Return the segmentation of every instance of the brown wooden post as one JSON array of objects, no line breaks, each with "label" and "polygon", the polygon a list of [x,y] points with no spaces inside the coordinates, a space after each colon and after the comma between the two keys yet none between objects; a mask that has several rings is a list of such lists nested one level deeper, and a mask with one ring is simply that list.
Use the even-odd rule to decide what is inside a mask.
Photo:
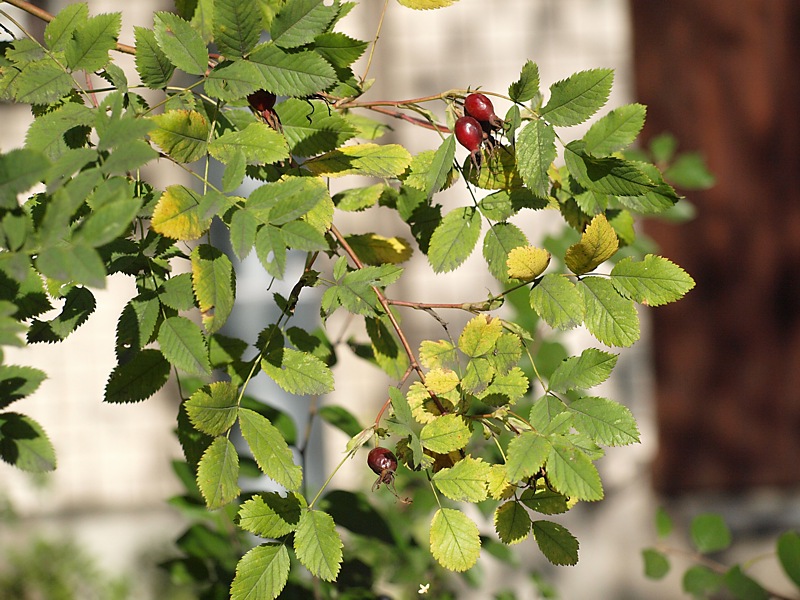
[{"label": "brown wooden post", "polygon": [[796,0],[632,0],[637,97],[649,107],[645,138],[666,131],[676,134],[682,149],[703,151],[719,183],[711,190],[689,196],[697,208],[697,219],[680,227],[652,223],[647,230],[660,243],[663,254],[674,259],[695,277],[698,287],[679,303],[653,310],[660,449],[654,471],[656,487],[665,492],[696,488],[735,488],[754,485],[800,483],[800,3]]}]

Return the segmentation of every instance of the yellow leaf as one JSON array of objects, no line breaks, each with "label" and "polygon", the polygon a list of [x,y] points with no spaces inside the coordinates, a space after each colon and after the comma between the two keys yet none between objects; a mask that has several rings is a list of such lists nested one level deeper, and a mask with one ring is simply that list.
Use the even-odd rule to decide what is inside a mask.
[{"label": "yellow leaf", "polygon": [[398,237],[389,238],[373,233],[354,235],[347,237],[348,242],[363,263],[376,266],[383,264],[399,264],[409,259],[412,253],[412,247],[405,239]]},{"label": "yellow leaf", "polygon": [[213,217],[205,215],[205,211],[201,211],[203,196],[181,185],[174,185],[168,187],[161,196],[154,210],[151,225],[156,232],[173,239],[182,240],[191,240],[198,239],[210,226]]},{"label": "yellow leaf", "polygon": [[613,228],[608,222],[604,214],[598,214],[592,220],[583,233],[580,241],[569,248],[565,256],[565,264],[575,275],[581,275],[591,271],[610,258],[618,251],[619,241]]},{"label": "yellow leaf", "polygon": [[457,373],[448,369],[439,369],[437,368],[430,371],[426,376],[426,386],[429,391],[434,394],[441,395],[446,394],[455,389],[459,382],[459,378]]},{"label": "yellow leaf", "polygon": [[521,246],[510,250],[506,263],[508,270],[508,277],[512,279],[518,279],[524,281],[531,281],[543,273],[549,264],[551,256],[549,252],[545,249],[532,246]]}]

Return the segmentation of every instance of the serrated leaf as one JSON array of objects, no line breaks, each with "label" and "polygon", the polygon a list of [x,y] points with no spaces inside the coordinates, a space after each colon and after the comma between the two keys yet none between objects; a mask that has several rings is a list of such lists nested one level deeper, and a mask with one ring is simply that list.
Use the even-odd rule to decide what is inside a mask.
[{"label": "serrated leaf", "polygon": [[452,271],[462,264],[472,252],[479,238],[481,230],[481,219],[480,212],[473,207],[464,207],[455,209],[446,214],[431,236],[428,252],[428,260],[435,273],[439,273]]},{"label": "serrated leaf", "polygon": [[729,547],[732,541],[731,532],[721,515],[713,513],[706,513],[697,516],[693,519],[690,525],[690,533],[693,545],[699,552],[704,554],[721,551]]},{"label": "serrated leaf", "polygon": [[381,145],[368,143],[347,146],[327,153],[308,161],[304,165],[312,173],[317,176],[336,177],[347,175],[359,175],[383,178],[391,178],[400,176],[411,162],[411,154],[403,147],[396,144]]},{"label": "serrated leaf", "polygon": [[377,299],[373,287],[384,287],[396,281],[402,273],[402,268],[391,265],[384,265],[379,267],[369,266],[348,273],[340,280],[335,288],[331,288],[336,294],[341,305],[350,312],[370,317],[376,316]]},{"label": "serrated leaf", "polygon": [[216,211],[209,214],[209,206],[221,199],[218,194],[210,192],[206,197],[182,185],[173,185],[166,188],[159,199],[153,213],[151,224],[156,232],[173,239],[188,241],[198,239],[209,229],[213,217]]},{"label": "serrated leaf", "polygon": [[5,154],[0,154],[0,207],[13,209],[18,206],[16,198],[18,194],[26,191],[36,183],[45,179],[50,163],[48,159],[40,152],[28,149],[15,149]]},{"label": "serrated leaf", "polygon": [[169,82],[174,72],[174,66],[158,45],[154,30],[137,26],[134,29],[136,51],[135,60],[136,69],[143,84],[152,89],[160,89],[165,87]]},{"label": "serrated leaf", "polygon": [[416,10],[428,10],[442,8],[453,4],[459,0],[397,0],[400,5]]},{"label": "serrated leaf", "polygon": [[150,137],[165,153],[178,162],[189,163],[196,161],[205,156],[208,149],[207,141],[210,134],[209,125],[204,116],[197,111],[183,110],[172,110],[151,118],[159,128],[150,132]]},{"label": "serrated leaf", "polygon": [[291,394],[302,395],[319,395],[331,392],[334,388],[334,379],[329,367],[322,360],[311,354],[290,348],[284,348],[264,356],[261,362],[261,366],[265,373],[269,376],[283,389]]},{"label": "serrated leaf", "polygon": [[646,115],[646,106],[639,104],[629,104],[614,109],[593,124],[584,136],[585,149],[588,154],[595,156],[608,156],[631,145],[643,127]]},{"label": "serrated leaf", "polygon": [[530,293],[530,304],[537,314],[549,325],[557,329],[565,330],[575,327],[583,322],[585,310],[581,294],[577,287],[563,275],[553,273],[545,275],[532,289]]},{"label": "serrated leaf", "polygon": [[486,389],[478,395],[481,401],[492,406],[499,406],[503,404],[516,402],[526,394],[529,388],[529,382],[523,371],[518,367],[514,367],[506,373],[496,374],[494,378]]},{"label": "serrated leaf", "polygon": [[272,43],[260,44],[250,55],[249,59],[257,68],[262,78],[262,87],[277,95],[284,95],[298,97],[305,97],[325,90],[336,84],[337,80],[333,67],[317,54],[310,51],[285,52]]},{"label": "serrated leaf", "polygon": [[578,357],[570,357],[564,360],[551,375],[548,386],[551,391],[564,392],[575,389],[589,389],[607,380],[616,364],[618,355],[587,347]]},{"label": "serrated leaf", "polygon": [[479,188],[489,190],[515,190],[523,187],[524,182],[517,168],[517,158],[514,146],[499,146],[491,151],[486,148],[482,149],[480,168],[476,169],[471,158],[467,157],[462,167],[465,179]]},{"label": "serrated leaf", "polygon": [[124,403],[141,401],[149,398],[165,385],[170,375],[171,365],[157,349],[145,349],[135,354],[128,362],[116,366],[110,375],[106,385],[104,401],[111,403]]},{"label": "serrated leaf", "polygon": [[577,565],[579,545],[578,541],[564,526],[550,521],[539,520],[532,523],[532,530],[539,549],[548,561],[556,565]]},{"label": "serrated leaf", "polygon": [[440,368],[453,370],[458,365],[458,359],[455,347],[451,342],[444,340],[433,341],[431,340],[425,340],[421,342],[419,350],[419,359],[422,365],[428,369]]},{"label": "serrated leaf", "polygon": [[221,436],[215,439],[202,455],[197,470],[197,484],[208,509],[212,510],[220,508],[232,501],[241,492],[238,485],[239,465],[239,457],[233,444],[227,437]]},{"label": "serrated leaf", "polygon": [[684,270],[667,259],[659,256],[647,254],[642,261],[634,261],[632,257],[626,257],[614,266],[611,272],[611,281],[615,288],[620,294],[637,302],[653,306],[657,306],[678,300],[694,287],[695,282]]},{"label": "serrated leaf", "polygon": [[280,229],[272,226],[263,226],[258,231],[255,241],[256,253],[261,263],[269,275],[278,279],[282,279],[285,273],[287,254],[286,242]]},{"label": "serrated leaf", "polygon": [[429,199],[444,187],[452,171],[456,145],[454,135],[449,135],[435,152],[428,170],[425,176],[425,191]]},{"label": "serrated leaf", "polygon": [[101,288],[105,287],[106,272],[103,260],[96,250],[85,244],[76,241],[76,243],[63,242],[46,248],[40,253],[36,261],[36,267],[46,276],[59,281],[85,285],[91,287]]},{"label": "serrated leaf", "polygon": [[246,209],[262,223],[269,223],[273,225],[282,225],[303,217],[318,204],[330,198],[325,182],[320,179],[311,177],[288,177],[279,181],[261,186],[251,193],[247,202]]},{"label": "serrated leaf", "polygon": [[509,253],[519,246],[528,246],[528,239],[519,227],[511,223],[496,223],[485,233],[482,252],[490,273],[496,278],[504,283],[509,281],[508,266],[507,264]]},{"label": "serrated leaf", "polygon": [[397,264],[405,262],[411,257],[413,250],[409,242],[402,238],[396,237],[390,238],[373,233],[350,235],[346,236],[348,243],[363,264],[377,266],[384,264]]},{"label": "serrated leaf", "polygon": [[548,438],[533,431],[524,431],[511,440],[508,447],[506,462],[506,474],[510,482],[515,483],[535,475],[544,464],[552,445]]},{"label": "serrated leaf", "polygon": [[498,536],[503,543],[511,545],[521,542],[527,537],[531,530],[531,520],[527,511],[521,503],[517,501],[509,501],[499,506],[496,510],[494,516],[494,526]]},{"label": "serrated leaf", "polygon": [[290,492],[283,496],[276,492],[266,492],[254,496],[242,504],[239,510],[239,526],[246,531],[265,538],[280,538],[295,530],[299,523],[302,512],[306,507],[305,499],[299,494],[295,492]]},{"label": "serrated leaf", "polygon": [[[86,127],[94,122],[96,112],[88,107],[72,102],[68,102],[54,110],[36,118],[26,133],[25,144],[28,149],[43,152],[48,158],[55,160],[67,153],[71,145],[75,145],[74,133],[82,132],[85,138]],[[92,159],[97,159],[96,152],[88,151],[93,153]],[[80,160],[86,160],[82,156]],[[53,177],[49,174],[48,179]]]},{"label": "serrated leaf", "polygon": [[207,244],[202,244],[195,247],[191,254],[192,280],[192,285],[202,316],[203,323],[209,333],[217,332],[224,324],[232,311],[235,300],[235,273],[231,261],[221,250]]},{"label": "serrated leaf", "polygon": [[32,367],[0,364],[0,408],[5,408],[10,404],[33,393],[47,377],[46,373],[38,369]]},{"label": "serrated leaf", "polygon": [[220,53],[228,57],[239,57],[243,56],[253,49],[259,41],[262,25],[262,16],[257,2],[241,2],[237,0],[215,0],[214,13],[214,41],[217,45]]},{"label": "serrated leaf", "polygon": [[205,43],[198,32],[186,21],[174,14],[166,12],[156,12],[154,18],[154,27],[155,37],[160,48],[174,66],[191,75],[203,75],[208,67],[208,52]]},{"label": "serrated leaf", "polygon": [[778,538],[776,547],[778,559],[783,570],[789,579],[793,582],[796,587],[800,588],[800,534],[796,531],[786,531]]},{"label": "serrated leaf", "polygon": [[619,247],[619,241],[615,232],[609,223],[605,215],[601,213],[595,216],[584,231],[579,242],[569,247],[564,258],[565,264],[575,275],[582,275],[592,271],[615,254]]},{"label": "serrated leaf", "polygon": [[144,348],[151,340],[160,315],[160,308],[159,300],[152,294],[141,294],[129,301],[123,309],[118,320],[116,332],[116,341],[115,350],[120,363],[126,362],[128,357]]},{"label": "serrated leaf", "polygon": [[608,279],[597,277],[586,277],[580,281],[579,287],[585,307],[585,325],[589,332],[600,341],[608,345],[624,347],[630,346],[638,340],[640,335],[639,318],[633,301],[622,297],[617,293],[612,284]]},{"label": "serrated leaf", "polygon": [[57,52],[65,50],[68,43],[72,38],[73,32],[83,23],[88,19],[89,15],[88,7],[85,2],[78,2],[65,6],[54,15],[53,20],[45,26],[44,39],[49,49]]},{"label": "serrated leaf", "polygon": [[425,448],[437,453],[444,454],[464,448],[471,434],[463,418],[455,414],[448,414],[436,418],[424,426],[420,434],[420,440]]},{"label": "serrated leaf", "polygon": [[281,9],[272,21],[270,28],[270,38],[280,47],[289,49],[299,47],[312,42],[317,35],[323,33],[338,11],[337,5],[326,6],[321,0],[289,0]]},{"label": "serrated leaf", "polygon": [[441,493],[452,500],[476,503],[485,500],[487,496],[487,485],[491,466],[481,460],[467,456],[452,467],[442,469],[434,474],[432,480]]},{"label": "serrated leaf", "polygon": [[550,97],[546,105],[541,109],[540,114],[554,126],[571,126],[579,124],[587,120],[605,104],[608,98],[615,75],[611,69],[593,69],[576,73],[564,80],[554,83],[550,88]]},{"label": "serrated leaf", "polygon": [[56,468],[56,458],[54,449],[49,439],[39,423],[28,416],[13,412],[1,412],[0,417],[0,459],[24,471],[35,473],[42,473],[52,471]]},{"label": "serrated leaf", "polygon": [[503,332],[502,323],[500,319],[488,317],[482,314],[472,318],[466,325],[459,337],[458,346],[461,351],[468,356],[473,357],[478,357],[490,353],[495,348],[496,344]]},{"label": "serrated leaf", "polygon": [[121,13],[99,14],[82,22],[73,32],[72,39],[68,40],[65,49],[65,55],[67,66],[73,70],[97,71],[105,66],[109,61],[109,51],[115,48],[121,25]]},{"label": "serrated leaf", "polygon": [[568,498],[561,494],[552,490],[547,485],[536,489],[529,488],[524,491],[520,497],[520,501],[532,510],[544,514],[550,515],[563,513],[569,510]]},{"label": "serrated leaf", "polygon": [[198,325],[183,316],[173,316],[164,320],[159,329],[158,340],[161,352],[170,363],[177,368],[195,375],[209,375],[211,371],[206,340]]},{"label": "serrated leaf", "polygon": [[518,134],[516,148],[517,168],[526,186],[537,196],[541,198],[547,198],[550,188],[549,170],[557,154],[555,143],[555,131],[551,125],[542,120],[536,120],[528,123]]},{"label": "serrated leaf", "polygon": [[302,470],[300,466],[295,464],[293,454],[279,430],[265,417],[251,410],[242,408],[239,412],[239,422],[242,433],[260,469],[269,477],[289,490],[297,490],[302,482]]},{"label": "serrated leaf", "polygon": [[604,495],[602,484],[596,468],[591,459],[580,449],[572,444],[564,443],[554,443],[550,449],[546,464],[548,478],[553,487],[566,496],[579,500],[594,501],[602,499]]},{"label": "serrated leaf", "polygon": [[454,509],[440,508],[434,515],[431,523],[430,536],[430,544],[431,552],[439,564],[450,570],[460,572],[466,571],[476,563],[480,553],[480,538],[477,525],[462,512]]},{"label": "serrated leaf", "polygon": [[64,297],[64,304],[59,314],[46,321],[33,319],[27,333],[27,343],[46,342],[50,343],[61,341],[65,339],[86,321],[96,308],[96,300],[91,291],[85,288],[76,286],[70,289]]},{"label": "serrated leaf", "polygon": [[336,113],[330,113],[327,105],[323,102],[315,100],[303,100],[291,98],[278,104],[275,109],[279,117],[286,140],[293,155],[304,157],[311,156],[334,150],[356,135],[356,129],[344,118]]},{"label": "serrated leaf", "polygon": [[109,243],[131,230],[132,223],[142,206],[142,198],[133,198],[124,198],[105,204],[95,211],[82,223],[80,228],[76,230],[74,238],[77,242],[81,242],[96,248]]},{"label": "serrated leaf", "polygon": [[635,420],[629,409],[620,403],[605,398],[593,397],[583,397],[570,403],[568,408],[574,415],[573,423],[576,430],[589,436],[595,443],[610,446],[626,445],[639,442],[639,431]]},{"label": "serrated leaf", "polygon": [[425,385],[430,392],[435,395],[444,395],[455,389],[459,383],[459,375],[454,371],[447,369],[434,368],[430,370],[426,376]]},{"label": "serrated leaf", "polygon": [[257,65],[246,60],[224,61],[215,66],[209,74],[205,82],[204,91],[211,97],[226,101],[238,100],[258,90],[263,88],[263,77]]},{"label": "serrated leaf", "polygon": [[195,307],[195,303],[194,292],[192,288],[192,273],[181,273],[166,280],[158,290],[158,300],[165,305],[180,311],[185,311],[190,310]]},{"label": "serrated leaf", "polygon": [[506,263],[509,278],[524,281],[532,281],[542,274],[549,264],[551,256],[547,250],[533,246],[521,246],[510,250]]},{"label": "serrated leaf", "polygon": [[303,511],[294,539],[294,547],[298,560],[315,576],[325,581],[335,581],[341,567],[343,544],[336,530],[333,518],[326,513],[316,510],[310,509]]},{"label": "serrated leaf", "polygon": [[528,60],[522,68],[519,79],[510,85],[508,90],[509,96],[514,102],[523,103],[533,99],[539,95],[539,72],[537,64]]},{"label": "serrated leaf", "polygon": [[285,586],[288,579],[291,564],[289,554],[285,545],[280,543],[269,543],[260,545],[248,551],[238,562],[235,575],[231,585],[231,600],[266,599],[273,600],[278,597]]},{"label": "serrated leaf", "polygon": [[226,164],[231,162],[235,153],[242,152],[248,164],[271,164],[289,157],[289,151],[284,137],[264,123],[252,123],[240,131],[229,131],[212,141],[208,146],[209,153],[217,159]]},{"label": "serrated leaf", "polygon": [[670,563],[666,555],[660,551],[653,548],[647,548],[642,550],[642,557],[644,565],[644,573],[647,578],[656,580],[661,579],[667,575],[670,569]]},{"label": "serrated leaf", "polygon": [[359,58],[364,52],[369,44],[363,41],[355,39],[345,34],[337,32],[327,32],[316,36],[314,39],[314,45],[315,51],[321,55],[329,62],[337,68],[344,68],[349,66]]},{"label": "serrated leaf", "polygon": [[257,231],[259,226],[259,222],[254,215],[246,210],[236,210],[231,217],[229,226],[231,247],[236,256],[241,262],[247,257],[255,244]]},{"label": "serrated leaf", "polygon": [[14,94],[17,101],[22,103],[39,104],[53,104],[72,91],[74,82],[67,72],[52,59],[46,58],[26,65],[14,80]]},{"label": "serrated leaf", "polygon": [[541,434],[545,435],[554,434],[564,434],[568,432],[571,426],[572,416],[567,410],[566,406],[563,401],[551,394],[546,394],[534,402],[530,410],[529,419],[531,426]]},{"label": "serrated leaf", "polygon": [[219,436],[225,434],[234,424],[238,415],[238,391],[235,385],[229,382],[214,382],[196,391],[185,403],[187,414],[193,426],[198,430],[210,436]]}]

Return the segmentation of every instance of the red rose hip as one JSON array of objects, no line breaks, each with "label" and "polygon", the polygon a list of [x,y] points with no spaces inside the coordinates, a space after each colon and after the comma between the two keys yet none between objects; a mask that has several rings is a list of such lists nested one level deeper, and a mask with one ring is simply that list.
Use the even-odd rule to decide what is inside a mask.
[{"label": "red rose hip", "polygon": [[382,477],[390,473],[393,475],[397,468],[398,462],[394,454],[386,448],[382,447],[375,447],[369,453],[367,463],[371,470]]},{"label": "red rose hip", "polygon": [[276,101],[276,95],[265,90],[259,90],[247,96],[248,104],[256,111],[260,113],[272,109]]},{"label": "red rose hip", "polygon": [[460,144],[469,150],[473,154],[477,154],[480,148],[483,138],[484,133],[479,122],[474,118],[470,116],[462,116],[457,119],[454,130],[456,138]]},{"label": "red rose hip", "polygon": [[492,102],[486,95],[479,93],[471,93],[466,98],[464,104],[465,113],[479,121],[487,123],[493,128],[497,129],[502,127],[503,121],[495,114]]}]

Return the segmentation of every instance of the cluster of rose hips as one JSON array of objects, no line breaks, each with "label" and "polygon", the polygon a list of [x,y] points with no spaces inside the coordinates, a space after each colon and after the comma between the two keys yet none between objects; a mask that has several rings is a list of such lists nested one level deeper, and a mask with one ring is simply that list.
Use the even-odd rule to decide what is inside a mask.
[{"label": "cluster of rose hips", "polygon": [[464,115],[457,119],[454,130],[456,138],[460,144],[470,151],[470,158],[477,169],[479,163],[481,146],[487,142],[491,147],[494,143],[492,137],[493,133],[503,128],[504,121],[495,114],[492,102],[486,95],[479,93],[471,93],[465,97],[464,106]]}]

